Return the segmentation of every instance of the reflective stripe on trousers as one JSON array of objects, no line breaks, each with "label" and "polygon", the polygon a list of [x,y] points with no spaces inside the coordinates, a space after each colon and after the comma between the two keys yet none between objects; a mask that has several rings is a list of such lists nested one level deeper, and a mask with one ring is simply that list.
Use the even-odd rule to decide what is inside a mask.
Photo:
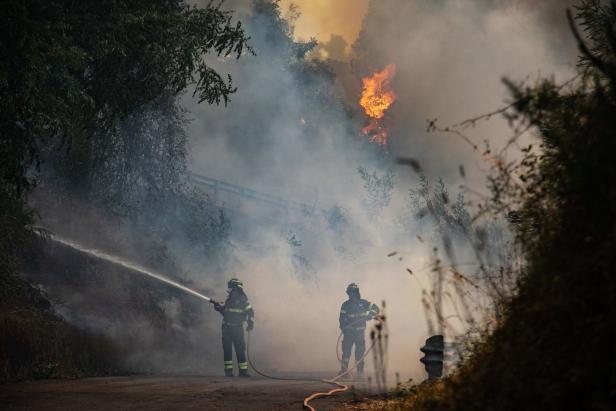
[{"label": "reflective stripe on trousers", "polygon": [[[222,330],[222,342],[223,348],[225,369],[233,368],[233,350],[235,353],[239,367],[242,364],[246,363],[246,350],[244,338],[244,330],[240,323],[240,326],[235,326],[223,325]],[[231,364],[230,368],[227,368],[227,364]]]}]

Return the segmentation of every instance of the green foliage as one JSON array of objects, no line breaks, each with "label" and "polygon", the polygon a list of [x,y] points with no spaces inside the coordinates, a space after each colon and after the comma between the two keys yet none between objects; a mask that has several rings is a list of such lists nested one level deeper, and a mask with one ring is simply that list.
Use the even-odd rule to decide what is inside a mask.
[{"label": "green foliage", "polygon": [[441,178],[434,184],[429,181],[425,175],[421,175],[418,189],[411,189],[409,193],[409,208],[415,212],[415,217],[419,220],[426,218],[431,219],[430,223],[435,226],[439,235],[447,235],[455,233],[463,233],[472,230],[471,217],[465,206],[464,196],[460,192],[455,201],[450,200],[450,196],[445,187],[444,183]]},{"label": "green foliage", "polygon": [[[46,166],[41,174],[41,178],[47,187],[56,192],[56,199],[69,202],[75,198],[82,199],[104,211],[122,219],[127,225],[143,236],[157,239],[164,248],[171,240],[183,245],[184,252],[199,261],[212,263],[224,261],[230,226],[229,222],[211,200],[187,181],[187,155],[184,113],[171,95],[163,97],[135,111],[110,132],[94,134],[85,146],[73,146],[69,152],[51,151],[45,159]],[[66,193],[68,197],[64,200],[57,193]]]},{"label": "green foliage", "polygon": [[47,185],[60,186],[77,196],[96,202],[111,211],[125,217],[134,216],[136,208],[149,201],[153,201],[165,193],[177,190],[186,171],[186,139],[183,114],[172,96],[165,96],[136,110],[110,130],[94,132],[88,140],[74,141],[69,151],[57,150],[54,146],[43,154],[44,167],[40,177]]},{"label": "green foliage", "polygon": [[[229,76],[225,78],[209,66],[210,58],[238,58],[250,48],[241,24],[232,22],[232,13],[210,4],[202,8],[193,7],[180,0],[88,0],[77,2],[65,0],[7,0],[0,4],[0,229],[0,279],[9,279],[19,267],[19,258],[33,242],[36,212],[27,206],[28,196],[39,179],[43,179],[55,196],[67,192],[82,199],[99,202],[103,209],[130,220],[158,238],[179,237],[186,241],[198,239],[196,251],[205,258],[212,255],[225,240],[229,229],[228,223],[204,196],[183,183],[186,164],[186,139],[183,114],[175,99],[191,84],[200,102],[227,104],[235,89]],[[6,320],[7,332],[24,333],[23,345],[28,345],[31,338],[47,338],[45,333],[75,332],[62,325],[51,328],[39,323],[49,318],[37,314],[30,317],[12,317]],[[12,282],[0,284],[0,292],[11,291]],[[164,225],[171,221],[178,230],[170,233]],[[35,366],[26,355],[24,369]],[[44,349],[40,358],[57,355]],[[43,363],[41,370],[54,371]],[[55,342],[62,345],[66,339],[58,338]],[[145,224],[146,219],[159,224]]]},{"label": "green foliage", "polygon": [[24,206],[25,200],[23,195],[16,190],[9,186],[0,185],[0,226],[2,229],[2,234],[0,237],[0,277],[7,274],[15,271],[19,264],[20,260],[20,251],[24,248],[31,242],[33,234],[30,228],[34,221],[34,211]]},{"label": "green foliage", "polygon": [[[146,201],[177,185],[185,164],[185,135],[182,129],[183,118],[174,98],[192,83],[200,101],[226,104],[234,90],[230,77],[226,81],[206,63],[212,54],[222,57],[237,56],[250,49],[240,22],[232,23],[232,14],[212,5],[202,8],[190,7],[182,1],[128,1],[116,0],[72,2],[64,0],[3,1],[0,12],[0,177],[4,242],[0,250],[3,271],[23,244],[18,240],[27,236],[19,231],[33,222],[33,213],[25,206],[27,195],[34,186],[41,160],[46,160],[54,173],[52,180],[59,176],[67,181],[70,189],[84,193],[90,198],[103,200],[115,211],[122,210],[122,215],[129,215],[137,200]],[[134,196],[132,203],[126,198],[127,192]]]},{"label": "green foliage", "polygon": [[[229,244],[228,240],[231,228],[229,220],[225,216],[222,210],[214,204],[199,190],[184,186],[181,191],[167,202],[161,204],[160,208],[153,207],[150,212],[145,214],[141,226],[150,227],[162,234],[162,238],[175,237],[186,245],[186,249],[193,253],[194,261],[202,261],[204,265],[223,262],[227,254]],[[156,224],[151,223],[157,220]]]},{"label": "green foliage", "polygon": [[[326,123],[333,120],[322,118],[324,112],[334,117],[340,115],[341,103],[333,86],[334,75],[331,69],[323,62],[306,58],[307,54],[317,46],[317,41],[313,38],[307,41],[295,41],[293,22],[299,16],[292,6],[287,18],[281,13],[279,0],[255,0],[253,4],[253,15],[248,19],[247,24],[254,36],[256,50],[261,59],[270,62],[270,66],[277,67],[281,70],[291,73],[295,88],[300,91],[302,98],[302,105],[301,114],[306,120],[306,135],[312,135],[323,131],[313,125]],[[330,110],[314,110],[314,106],[319,107],[327,106]],[[267,108],[274,107],[273,103],[268,101]],[[279,103],[284,104],[287,100],[279,98]],[[268,132],[271,125],[267,124]]]},{"label": "green foliage", "polygon": [[367,195],[366,203],[371,212],[377,215],[385,208],[389,205],[393,191],[395,174],[391,171],[387,171],[380,176],[375,169],[371,174],[365,167],[359,167],[358,172],[363,182]]},{"label": "green foliage", "polygon": [[539,147],[525,147],[521,161],[511,169],[497,167],[491,181],[493,192],[492,210],[505,211],[515,229],[518,243],[523,249],[526,263],[520,279],[518,293],[507,306],[505,318],[493,334],[475,348],[473,356],[433,394],[409,401],[408,406],[416,410],[515,410],[526,409],[559,410],[567,409],[606,410],[614,408],[616,387],[616,228],[616,139],[616,68],[611,64],[616,58],[615,26],[616,16],[613,6],[603,6],[597,1],[584,1],[578,8],[577,18],[590,37],[591,47],[580,44],[582,55],[581,76],[562,87],[547,79],[532,87],[508,83],[514,98],[515,113],[510,119],[539,131]]},{"label": "green foliage", "polygon": [[429,334],[438,333],[457,343],[459,357],[464,358],[470,353],[469,348],[484,334],[498,325],[503,317],[504,308],[515,293],[515,286],[519,270],[515,265],[518,252],[506,227],[501,223],[485,216],[482,211],[472,216],[461,192],[453,202],[442,179],[432,182],[421,174],[419,186],[409,191],[409,208],[415,217],[409,227],[414,236],[421,234],[421,241],[430,243],[433,248],[433,256],[428,266],[422,267],[419,271],[430,269],[431,287],[422,291],[422,303],[424,307]]},{"label": "green foliage", "polygon": [[[292,5],[289,11],[291,14],[289,19],[283,17],[280,8],[279,0],[255,0],[253,4],[253,24],[257,23],[260,29],[265,28],[264,32],[266,33],[268,46],[271,46],[269,51],[272,55],[285,56],[289,58],[288,63],[305,63],[304,59],[307,53],[314,49],[317,43],[315,39],[313,38],[306,42],[297,42],[293,40],[294,27],[292,22],[299,17],[299,13],[296,8]],[[286,49],[287,53],[280,53],[281,49]],[[268,53],[268,49],[263,51]]]},{"label": "green foliage", "polygon": [[332,207],[326,212],[325,216],[329,229],[335,232],[341,233],[346,229],[349,224],[349,220],[348,213],[346,209],[337,205]]},{"label": "green foliage", "polygon": [[2,176],[4,184],[11,184],[20,190],[27,190],[31,184],[25,173],[37,161],[40,149],[56,142],[85,145],[93,133],[108,130],[136,109],[166,94],[176,94],[194,82],[200,99],[212,103],[226,102],[235,89],[206,64],[206,56],[210,51],[224,57],[234,53],[238,58],[248,44],[240,24],[232,25],[230,14],[212,6],[202,9],[188,7],[181,1],[84,1],[76,3],[63,0],[47,1],[3,1],[0,25],[2,32],[0,71],[0,91]]},{"label": "green foliage", "polygon": [[584,75],[591,77],[597,75],[601,75],[601,70],[597,66],[597,62],[601,62],[600,65],[606,64],[613,67],[616,63],[616,59],[612,52],[616,46],[616,39],[614,36],[614,23],[616,20],[616,5],[612,2],[608,3],[600,0],[584,0],[580,6],[576,8],[576,19],[585,35],[588,45],[589,53],[582,53],[579,58],[579,67]]},{"label": "green foliage", "polygon": [[314,268],[310,262],[310,260],[303,255],[304,251],[303,243],[292,230],[285,234],[285,239],[290,249],[290,254],[291,260],[295,273],[305,280],[314,274]]}]

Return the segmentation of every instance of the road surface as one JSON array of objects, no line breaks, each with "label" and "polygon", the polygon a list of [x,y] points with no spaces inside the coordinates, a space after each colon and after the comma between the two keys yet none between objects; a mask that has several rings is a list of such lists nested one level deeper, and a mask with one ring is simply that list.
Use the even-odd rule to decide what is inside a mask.
[{"label": "road surface", "polygon": [[[302,399],[315,391],[325,391],[332,386],[315,382],[277,381],[254,377],[247,379],[216,377],[140,376],[129,376],[125,377],[102,377],[71,380],[53,380],[0,384],[0,409],[5,410],[115,410],[219,410],[223,411],[264,410],[302,410]],[[318,399],[310,403],[320,411],[334,410],[352,398],[352,393],[347,392],[338,394],[326,399]]]}]

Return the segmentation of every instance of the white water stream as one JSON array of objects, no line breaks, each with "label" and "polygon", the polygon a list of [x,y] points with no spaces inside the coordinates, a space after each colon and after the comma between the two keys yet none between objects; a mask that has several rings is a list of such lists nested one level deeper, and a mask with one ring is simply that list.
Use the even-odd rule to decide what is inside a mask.
[{"label": "white water stream", "polygon": [[122,258],[108,254],[99,250],[88,248],[74,242],[49,233],[49,238],[53,241],[89,255],[118,265],[138,273],[152,278],[172,286],[209,302],[212,302],[212,299],[200,293],[180,284],[161,275],[153,272],[145,268],[122,259]]}]

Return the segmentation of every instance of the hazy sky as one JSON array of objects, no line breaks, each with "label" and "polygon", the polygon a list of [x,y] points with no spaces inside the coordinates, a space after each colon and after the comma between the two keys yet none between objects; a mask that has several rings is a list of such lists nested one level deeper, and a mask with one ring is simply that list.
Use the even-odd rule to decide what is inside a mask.
[{"label": "hazy sky", "polygon": [[294,3],[299,6],[301,15],[296,24],[295,30],[295,34],[298,39],[307,39],[314,37],[321,41],[326,42],[332,34],[336,34],[341,35],[349,45],[354,42],[361,28],[362,20],[366,12],[368,6],[369,0],[281,0],[280,5],[283,10],[287,10],[290,4]]}]

